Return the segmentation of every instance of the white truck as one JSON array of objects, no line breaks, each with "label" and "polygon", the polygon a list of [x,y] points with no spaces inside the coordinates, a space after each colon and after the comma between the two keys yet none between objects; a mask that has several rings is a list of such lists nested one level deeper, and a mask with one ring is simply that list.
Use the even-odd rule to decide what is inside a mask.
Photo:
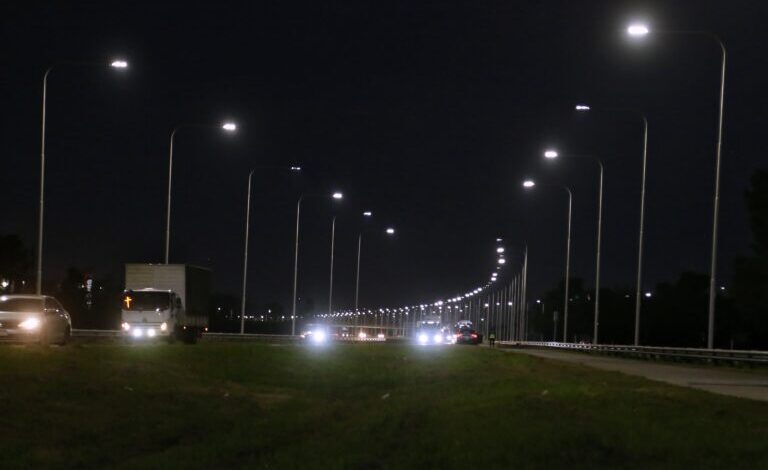
[{"label": "white truck", "polygon": [[121,317],[123,334],[128,338],[139,339],[162,337],[172,341],[180,339],[188,343],[194,343],[203,331],[207,331],[211,280],[211,274],[208,269],[184,264],[125,264],[125,287],[121,303]]}]

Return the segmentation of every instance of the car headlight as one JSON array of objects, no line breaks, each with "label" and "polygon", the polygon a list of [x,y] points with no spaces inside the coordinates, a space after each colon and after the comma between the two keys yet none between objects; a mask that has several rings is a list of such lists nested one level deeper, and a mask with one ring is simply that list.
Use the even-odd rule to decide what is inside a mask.
[{"label": "car headlight", "polygon": [[433,339],[435,343],[441,343],[443,340],[443,335],[439,333],[438,333],[434,335]]},{"label": "car headlight", "polygon": [[426,344],[428,341],[428,337],[426,333],[422,333],[418,335],[418,339],[419,343],[424,344]]},{"label": "car headlight", "polygon": [[364,339],[367,338],[367,334],[364,332],[360,332],[358,335],[358,336],[360,339]]},{"label": "car headlight", "polygon": [[163,331],[167,331],[167,323],[163,322],[160,326],[160,330]]},{"label": "car headlight", "polygon": [[32,330],[37,329],[40,325],[41,324],[40,319],[35,317],[31,317],[24,320],[24,321],[20,322],[18,326],[23,329],[28,330]]},{"label": "car headlight", "polygon": [[156,333],[155,329],[154,328],[150,328],[149,330],[148,328],[147,335],[149,337],[154,337]]},{"label": "car headlight", "polygon": [[313,332],[312,336],[311,336],[313,341],[317,343],[322,343],[326,341],[327,337],[326,333],[323,331],[316,331],[318,332]]},{"label": "car headlight", "polygon": [[130,331],[131,329],[131,325],[129,323],[125,322],[121,324],[123,331]]}]

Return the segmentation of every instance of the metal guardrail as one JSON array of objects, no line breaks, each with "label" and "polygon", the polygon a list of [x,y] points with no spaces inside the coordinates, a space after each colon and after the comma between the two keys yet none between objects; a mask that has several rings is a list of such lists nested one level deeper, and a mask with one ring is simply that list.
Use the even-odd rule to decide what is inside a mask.
[{"label": "metal guardrail", "polygon": [[538,348],[592,352],[611,355],[617,355],[647,359],[651,358],[660,359],[695,360],[699,361],[762,364],[768,364],[768,351],[717,349],[665,347],[624,345],[612,345],[552,342],[502,341],[496,342],[503,347]]},{"label": "metal guardrail", "polygon": [[82,338],[112,338],[121,337],[122,333],[121,330],[107,330],[85,329],[73,329],[71,333],[73,337]]}]

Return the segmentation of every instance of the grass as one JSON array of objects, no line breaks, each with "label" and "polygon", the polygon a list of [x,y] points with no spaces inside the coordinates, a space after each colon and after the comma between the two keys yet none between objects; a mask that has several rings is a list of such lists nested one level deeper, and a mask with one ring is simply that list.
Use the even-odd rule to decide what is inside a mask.
[{"label": "grass", "polygon": [[484,468],[768,468],[768,403],[752,402],[522,355],[474,347],[416,348],[404,345],[350,344],[318,349],[295,345],[204,343],[196,346],[156,345],[75,344],[64,348],[0,347],[0,451],[2,468],[56,467],[165,468]]}]

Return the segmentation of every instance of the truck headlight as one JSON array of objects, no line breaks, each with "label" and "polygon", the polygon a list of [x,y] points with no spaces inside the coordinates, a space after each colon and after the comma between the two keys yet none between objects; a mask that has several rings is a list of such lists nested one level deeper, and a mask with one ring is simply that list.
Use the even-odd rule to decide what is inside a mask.
[{"label": "truck headlight", "polygon": [[438,333],[434,335],[433,339],[435,343],[441,343],[443,340],[443,335],[439,333]]},{"label": "truck headlight", "polygon": [[137,338],[141,337],[142,335],[142,330],[138,328],[137,328],[133,330],[132,335]]},{"label": "truck headlight", "polygon": [[131,327],[129,323],[125,322],[121,324],[123,331],[130,331],[131,329]]},{"label": "truck headlight", "polygon": [[150,328],[149,330],[148,328],[147,335],[149,337],[154,337],[156,333],[155,329],[154,328]]},{"label": "truck headlight", "polygon": [[40,325],[41,323],[39,319],[35,317],[30,317],[19,323],[19,328],[21,328],[25,330],[33,330],[37,329]]},{"label": "truck headlight", "polygon": [[317,331],[312,333],[311,337],[314,342],[317,343],[322,343],[326,341],[327,337],[325,331],[320,330],[322,331]]},{"label": "truck headlight", "polygon": [[420,344],[426,344],[428,341],[428,336],[424,333],[422,333],[418,335],[418,340]]},{"label": "truck headlight", "polygon": [[160,330],[163,331],[167,331],[167,324],[168,323],[164,322],[160,325]]}]

